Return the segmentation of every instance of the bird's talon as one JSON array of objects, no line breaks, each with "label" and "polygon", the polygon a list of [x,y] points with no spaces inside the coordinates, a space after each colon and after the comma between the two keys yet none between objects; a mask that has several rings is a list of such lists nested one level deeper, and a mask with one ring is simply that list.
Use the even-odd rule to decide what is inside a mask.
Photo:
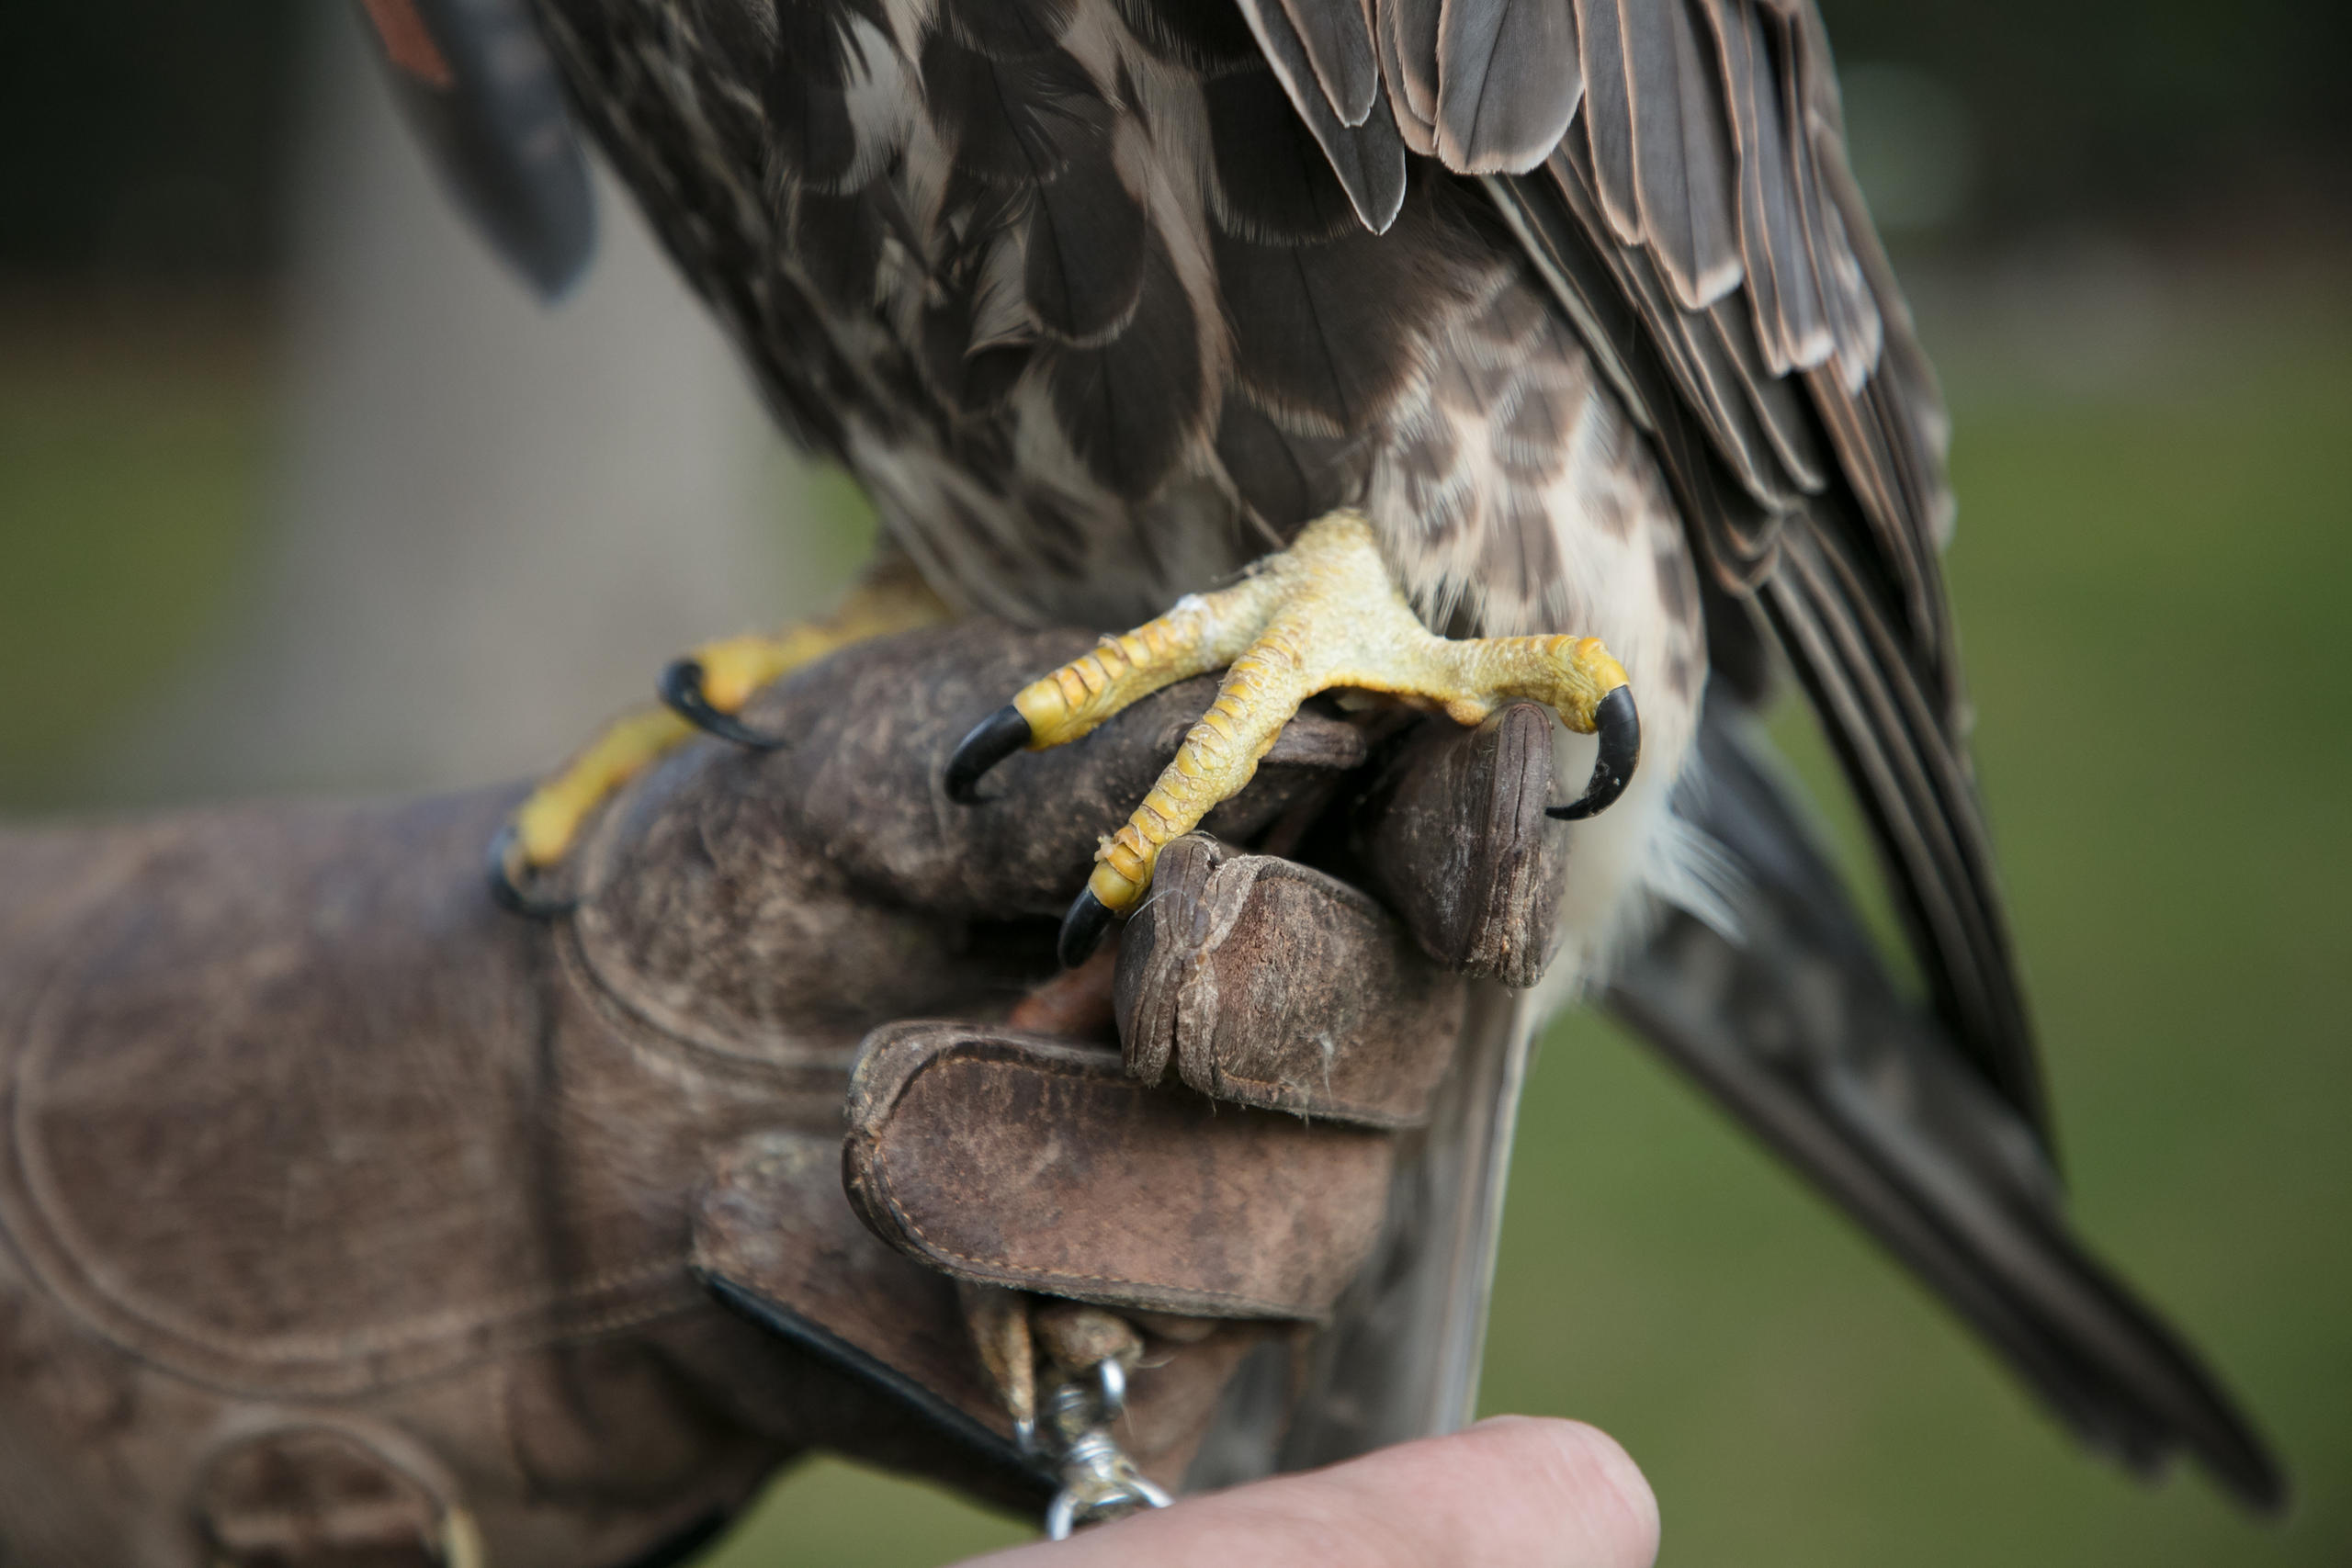
[{"label": "bird's talon", "polygon": [[980,773],[1017,748],[1041,749],[1075,740],[1143,696],[1191,675],[1225,669],[1217,694],[1125,825],[1102,841],[1088,890],[1072,907],[1061,931],[1063,962],[1082,961],[1113,919],[1134,908],[1148,889],[1160,847],[1196,827],[1209,810],[1245,787],[1302,704],[1326,690],[1384,694],[1475,725],[1509,700],[1540,700],[1575,731],[1600,734],[1600,761],[1584,797],[1553,816],[1589,818],[1622,795],[1639,759],[1639,726],[1624,670],[1597,637],[1561,634],[1456,641],[1430,633],[1396,586],[1371,524],[1363,514],[1341,509],[1307,525],[1289,546],[1228,589],[1188,596],[1156,621],[1117,636],[1028,686],[962,741],[945,770],[948,795],[967,802]]},{"label": "bird's talon", "polygon": [[980,778],[1004,759],[1030,745],[1034,734],[1030,724],[1016,705],[1008,704],[974,727],[956,746],[946,765],[943,785],[951,801],[968,806],[982,803],[977,788]]},{"label": "bird's talon", "polygon": [[705,692],[705,668],[699,660],[691,656],[675,660],[664,669],[658,683],[659,695],[669,709],[704,732],[752,750],[764,751],[781,749],[787,743],[785,738],[761,731],[744,723],[741,718],[712,705]]},{"label": "bird's talon", "polygon": [[1638,763],[1641,742],[1639,717],[1630,685],[1621,685],[1607,694],[1594,708],[1594,723],[1600,744],[1598,757],[1585,794],[1573,804],[1546,807],[1547,816],[1561,820],[1582,820],[1597,815],[1614,803],[1629,784]]},{"label": "bird's talon", "polygon": [[1061,926],[1057,944],[1057,959],[1065,968],[1075,968],[1091,957],[1100,944],[1114,919],[1112,909],[1090,888],[1083,890],[1069,907]]},{"label": "bird's talon", "polygon": [[493,837],[486,855],[485,876],[492,900],[509,912],[536,919],[551,919],[569,913],[578,905],[576,896],[555,896],[531,887],[534,875],[523,854],[518,829],[510,821]]}]

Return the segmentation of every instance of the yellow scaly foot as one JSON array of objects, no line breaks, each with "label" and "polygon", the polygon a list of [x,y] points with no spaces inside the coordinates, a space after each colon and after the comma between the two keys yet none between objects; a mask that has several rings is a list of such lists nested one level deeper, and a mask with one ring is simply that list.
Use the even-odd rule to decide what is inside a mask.
[{"label": "yellow scaly foot", "polygon": [[784,743],[751,728],[737,716],[754,693],[786,674],[854,642],[942,622],[950,613],[900,557],[877,561],[827,617],[769,635],[741,636],[707,643],[666,668],[658,685],[666,706],[644,708],[616,720],[522,803],[491,848],[490,870],[492,891],[503,904],[526,913],[545,914],[560,908],[526,891],[534,876],[562,861],[590,813],[625,783],[700,730],[760,750]]},{"label": "yellow scaly foot", "polygon": [[1453,640],[1428,632],[1392,581],[1366,518],[1350,510],[1321,517],[1232,589],[1188,596],[1159,619],[1118,637],[1025,688],[960,742],[945,771],[948,794],[968,804],[984,772],[1019,749],[1042,750],[1080,738],[1132,703],[1175,682],[1227,666],[1219,694],[1126,824],[1102,843],[1093,873],[1063,924],[1063,962],[1082,961],[1114,917],[1132,912],[1148,886],[1160,847],[1194,828],[1213,807],[1240,791],[1296,708],[1317,692],[1344,687],[1386,694],[1473,726],[1510,700],[1532,699],[1552,706],[1571,730],[1600,736],[1600,757],[1584,796],[1550,813],[1568,819],[1597,814],[1623,794],[1639,757],[1639,721],[1624,671],[1597,638],[1568,636]]}]

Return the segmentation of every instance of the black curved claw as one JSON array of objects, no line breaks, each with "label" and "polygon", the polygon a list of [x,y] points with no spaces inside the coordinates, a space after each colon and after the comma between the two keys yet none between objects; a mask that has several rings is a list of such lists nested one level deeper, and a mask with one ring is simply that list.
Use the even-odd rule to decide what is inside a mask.
[{"label": "black curved claw", "polygon": [[1113,921],[1112,911],[1088,887],[1074,900],[1062,921],[1057,942],[1057,959],[1064,968],[1075,968],[1091,956]]},{"label": "black curved claw", "polygon": [[979,779],[999,762],[1029,744],[1034,735],[1029,723],[1015,706],[1009,704],[972,728],[956,748],[947,763],[944,782],[946,794],[953,801],[968,806],[981,803],[977,789]]},{"label": "black curved claw", "polygon": [[786,739],[753,728],[735,716],[718,710],[709,703],[703,690],[704,670],[699,661],[690,657],[674,660],[663,671],[657,685],[662,701],[675,713],[706,732],[750,750],[764,751],[781,749],[786,744]]},{"label": "black curved claw", "polygon": [[516,827],[510,822],[502,828],[489,845],[484,870],[488,889],[495,904],[513,913],[536,919],[549,919],[567,914],[576,908],[578,899],[571,896],[553,896],[528,888],[517,873],[522,864]]},{"label": "black curved claw", "polygon": [[1597,761],[1584,795],[1569,805],[1546,807],[1546,815],[1555,819],[1578,820],[1595,816],[1614,803],[1629,784],[1638,763],[1641,741],[1639,718],[1630,686],[1622,684],[1605,695],[1595,710],[1595,723],[1600,743]]}]

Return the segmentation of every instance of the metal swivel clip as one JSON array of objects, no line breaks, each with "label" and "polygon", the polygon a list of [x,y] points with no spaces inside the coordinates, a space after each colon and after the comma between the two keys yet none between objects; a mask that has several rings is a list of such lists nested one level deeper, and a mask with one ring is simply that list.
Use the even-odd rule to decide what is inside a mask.
[{"label": "metal swivel clip", "polygon": [[1171,1500],[1168,1493],[1143,1475],[1111,1432],[1124,1410],[1126,1393],[1125,1371],[1116,1359],[1106,1358],[1091,1367],[1090,1374],[1061,1385],[1049,1399],[1044,1423],[1047,1442],[1057,1446],[1061,1488],[1048,1506],[1046,1522],[1050,1540],[1066,1540],[1080,1526],[1105,1522],[1149,1507],[1165,1507]]}]

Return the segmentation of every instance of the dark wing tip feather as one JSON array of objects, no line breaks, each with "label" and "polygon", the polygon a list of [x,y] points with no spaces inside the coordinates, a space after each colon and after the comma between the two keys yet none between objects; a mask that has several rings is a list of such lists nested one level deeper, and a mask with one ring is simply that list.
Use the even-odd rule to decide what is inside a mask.
[{"label": "dark wing tip feather", "polygon": [[1844,541],[1808,518],[1808,525],[1792,533],[1764,601],[1784,648],[1821,716],[1874,829],[1939,1007],[1964,1052],[1993,1088],[2022,1114],[2047,1144],[2052,1139],[2047,1100],[1986,830],[1961,742],[1947,729],[1922,660],[1898,645],[1886,612],[1857,572]]},{"label": "dark wing tip feather", "polygon": [[1327,159],[1271,70],[1233,71],[1204,85],[1202,91],[1210,141],[1213,215],[1221,228],[1262,242],[1329,240],[1361,226],[1355,209]]},{"label": "dark wing tip feather", "polygon": [[1113,0],[1128,31],[1156,58],[1211,79],[1229,70],[1255,68],[1263,63],[1263,52],[1240,9],[1229,4],[1168,4],[1166,0]]},{"label": "dark wing tip feather", "polygon": [[[1402,205],[1406,187],[1406,148],[1385,99],[1377,95],[1362,123],[1352,126],[1343,123],[1321,88],[1305,44],[1278,0],[1237,0],[1293,106],[1322,148],[1365,227],[1375,234],[1386,232]],[[1320,4],[1354,6],[1355,0],[1320,0]]]}]

